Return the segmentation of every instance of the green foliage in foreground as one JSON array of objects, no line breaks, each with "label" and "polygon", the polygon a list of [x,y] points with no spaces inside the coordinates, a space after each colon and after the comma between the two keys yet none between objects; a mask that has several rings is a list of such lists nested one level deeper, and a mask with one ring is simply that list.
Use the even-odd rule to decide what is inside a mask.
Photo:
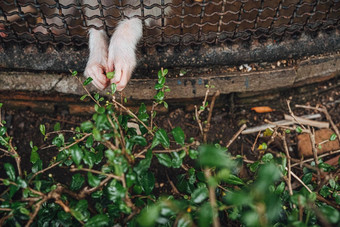
[{"label": "green foliage in foreground", "polygon": [[[96,112],[90,120],[82,123],[71,134],[60,130],[60,123],[55,124],[53,132],[47,132],[44,125],[40,125],[39,129],[45,138],[52,138],[51,143],[59,152],[47,165],[40,158],[41,151],[32,142],[30,160],[21,160],[31,162],[31,171],[22,172],[20,157],[12,143],[12,139],[7,133],[6,122],[1,122],[0,133],[1,152],[13,158],[13,162],[6,162],[3,167],[6,177],[1,179],[0,225],[13,226],[31,225],[37,226],[112,226],[117,223],[129,226],[209,226],[213,224],[225,226],[233,222],[251,226],[320,226],[326,223],[331,225],[339,223],[339,211],[317,198],[333,199],[338,206],[340,202],[338,176],[326,181],[318,193],[314,193],[316,185],[312,178],[316,170],[304,168],[302,180],[312,192],[303,187],[298,187],[291,196],[286,188],[287,170],[287,159],[283,153],[276,159],[268,152],[259,160],[246,165],[242,156],[231,157],[226,149],[218,145],[200,145],[200,141],[188,138],[180,127],[176,127],[169,132],[153,125],[155,113],[149,114],[145,105],[141,103],[138,113],[134,114],[115,101],[107,102],[97,94],[92,97],[88,94],[81,99],[89,96],[96,102],[95,107]],[[155,87],[157,91],[155,105],[161,104],[167,107],[163,94],[170,89],[165,85],[165,70],[158,73],[158,82]],[[242,165],[255,175],[253,179],[239,179],[238,173]],[[52,171],[61,171],[71,179],[62,182],[56,181]],[[334,168],[320,161],[319,166],[326,172],[333,172]],[[165,192],[161,192],[160,184],[165,185]],[[131,127],[128,122],[133,122],[139,127]],[[121,114],[120,107],[127,113]]]}]

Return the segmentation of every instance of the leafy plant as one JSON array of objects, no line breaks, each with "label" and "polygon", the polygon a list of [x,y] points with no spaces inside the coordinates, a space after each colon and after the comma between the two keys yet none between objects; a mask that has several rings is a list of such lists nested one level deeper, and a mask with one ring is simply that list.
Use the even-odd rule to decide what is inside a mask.
[{"label": "leafy plant", "polygon": [[[316,168],[320,168],[325,172],[335,172],[335,168],[321,161],[316,165],[303,168],[302,181],[306,186],[287,190],[288,178],[291,174],[288,168],[289,158],[284,153],[273,154],[268,152],[270,145],[263,142],[259,148],[263,154],[260,159],[252,161],[243,156],[232,157],[227,148],[216,144],[206,144],[206,135],[209,131],[209,119],[202,124],[201,112],[212,111],[214,100],[209,105],[206,97],[201,107],[196,109],[195,116],[203,135],[203,142],[192,138],[188,138],[181,127],[175,127],[169,132],[153,124],[156,114],[154,106],[161,104],[167,107],[164,94],[170,90],[165,84],[168,71],[163,69],[158,73],[155,100],[150,114],[144,103],[140,104],[138,112],[134,113],[113,97],[110,102],[98,94],[87,93],[81,99],[89,97],[95,102],[94,106],[95,112],[90,120],[81,123],[73,130],[61,130],[59,122],[53,127],[54,131],[47,132],[45,125],[41,124],[39,130],[53,149],[59,152],[46,164],[40,157],[41,150],[31,142],[30,147],[31,170],[22,171],[20,155],[13,143],[13,138],[8,135],[5,121],[0,121],[0,151],[13,158],[13,162],[4,162],[4,178],[0,178],[2,192],[0,196],[0,225],[15,226],[113,226],[117,223],[128,226],[191,226],[228,225],[232,222],[249,226],[308,226],[339,223],[339,211],[333,206],[340,206],[338,175],[328,179],[319,190],[314,190],[319,186],[315,180]],[[253,174],[251,178],[239,178],[240,168],[247,168]],[[166,185],[168,189],[161,194],[157,190],[165,175],[167,178]],[[62,171],[68,178],[59,181],[53,176],[53,171]],[[113,84],[110,95],[114,96],[116,91]],[[327,198],[332,198],[335,202],[326,204]],[[90,84],[92,79],[87,79],[82,85]],[[72,76],[77,76],[77,72],[72,72]],[[113,77],[114,73],[107,75]]]}]

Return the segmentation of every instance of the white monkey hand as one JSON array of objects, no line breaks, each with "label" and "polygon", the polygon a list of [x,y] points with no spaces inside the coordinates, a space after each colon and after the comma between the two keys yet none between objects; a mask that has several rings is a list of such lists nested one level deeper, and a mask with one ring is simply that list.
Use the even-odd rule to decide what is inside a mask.
[{"label": "white monkey hand", "polygon": [[115,70],[115,77],[111,81],[111,83],[115,83],[117,86],[117,90],[119,91],[123,90],[126,86],[131,77],[133,71],[136,66],[137,62],[135,52],[136,46],[138,42],[142,36],[142,25],[141,21],[137,18],[130,19],[126,19],[119,23],[116,30],[112,36],[109,47],[108,61],[107,64],[109,72]]},{"label": "white monkey hand", "polygon": [[107,42],[108,38],[105,31],[101,31],[94,29],[90,29],[89,34],[89,46],[90,54],[88,62],[86,67],[84,73],[86,77],[90,77],[93,79],[92,83],[98,88],[104,90],[108,86],[110,81],[106,76],[106,72],[108,72],[107,63],[107,52],[108,46]]},{"label": "white monkey hand", "polygon": [[109,81],[107,77],[106,76],[106,67],[99,63],[95,62],[91,63],[89,61],[86,67],[84,73],[86,77],[90,77],[93,79],[92,83],[99,89],[103,90],[109,85]]}]

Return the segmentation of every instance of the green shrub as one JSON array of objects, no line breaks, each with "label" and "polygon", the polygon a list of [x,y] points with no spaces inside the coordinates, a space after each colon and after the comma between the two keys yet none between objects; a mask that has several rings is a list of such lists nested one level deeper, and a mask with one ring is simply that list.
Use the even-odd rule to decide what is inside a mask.
[{"label": "green shrub", "polygon": [[[287,170],[287,157],[282,153],[276,158],[270,153],[266,153],[261,160],[244,162],[244,156],[231,157],[226,148],[218,145],[205,144],[192,138],[187,138],[181,127],[175,127],[169,132],[154,125],[155,110],[149,113],[142,102],[136,115],[114,99],[115,87],[113,84],[111,93],[113,97],[112,101],[108,101],[96,94],[92,96],[88,93],[80,99],[90,96],[95,103],[95,113],[90,120],[84,122],[72,131],[72,136],[60,129],[60,124],[56,124],[53,132],[46,132],[45,125],[40,125],[40,131],[45,138],[51,138],[51,144],[59,153],[46,165],[39,156],[40,151],[32,142],[30,160],[32,166],[31,171],[22,172],[21,167],[21,159],[12,142],[13,138],[7,135],[6,122],[1,121],[0,134],[1,153],[13,157],[13,162],[4,162],[3,169],[8,177],[0,180],[2,184],[0,203],[0,225],[13,226],[29,225],[37,226],[112,226],[118,223],[129,226],[199,226],[241,224],[248,226],[308,226],[339,223],[339,211],[319,198],[332,198],[339,205],[339,185],[337,176],[324,183],[319,193],[308,191],[304,186],[290,195],[286,188]],[[167,107],[164,97],[169,88],[165,84],[166,70],[161,70],[158,75],[154,106],[161,104]],[[169,189],[164,193],[159,193],[154,184],[160,182],[158,178],[169,174],[173,174],[174,182],[168,182]],[[311,191],[315,190],[316,185],[312,181],[312,175],[315,170],[305,168],[302,179]],[[253,179],[240,179],[237,174],[241,165],[247,166],[254,175]],[[53,171],[64,171],[71,179],[59,182],[54,179]],[[195,116],[199,124],[203,125],[200,114],[208,107],[206,100]],[[331,166],[321,162],[320,165],[327,171],[334,171]],[[139,127],[129,127],[133,120]],[[84,86],[92,81],[86,80]],[[163,173],[158,173],[163,169],[167,170]]]}]

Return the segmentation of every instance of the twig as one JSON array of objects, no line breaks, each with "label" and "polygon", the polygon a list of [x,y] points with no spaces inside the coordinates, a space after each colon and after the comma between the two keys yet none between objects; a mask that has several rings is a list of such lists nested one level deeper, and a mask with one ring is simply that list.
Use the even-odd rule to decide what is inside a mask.
[{"label": "twig", "polygon": [[[294,122],[289,120],[283,120],[272,122],[265,120],[266,124],[267,122],[268,124],[261,125],[259,126],[253,127],[243,131],[242,134],[249,134],[260,131],[264,131],[264,130],[273,126],[281,127],[294,124]],[[301,118],[308,119],[314,119],[319,118],[322,116],[319,114],[313,114],[311,115],[306,115],[300,116]]]},{"label": "twig", "polygon": [[[305,184],[295,173],[291,171],[291,174],[298,182],[299,180],[299,184],[300,182],[310,193],[314,193],[308,188],[307,184],[306,186]],[[286,169],[287,170],[288,170],[287,166]]]},{"label": "twig", "polygon": [[313,132],[309,131],[310,140],[311,142],[312,148],[314,159],[316,166],[318,169],[317,174],[318,180],[318,185],[321,181],[321,173],[319,168],[318,168],[319,162],[317,153],[318,153],[317,151],[315,139],[315,132],[313,127]]},{"label": "twig", "polygon": [[78,168],[80,169],[73,167],[71,167],[70,170],[72,172],[80,171],[89,172],[97,174],[102,175],[116,179],[120,181],[122,181],[122,177],[120,176],[118,176],[113,174],[109,174],[96,170],[84,168]]},{"label": "twig", "polygon": [[285,133],[283,133],[282,137],[284,148],[286,154],[287,160],[288,179],[288,185],[289,193],[292,197],[293,193],[291,182],[291,177],[292,173],[291,168],[291,160],[287,144],[285,136]]},{"label": "twig", "polygon": [[226,146],[228,149],[229,147],[236,139],[243,131],[247,126],[245,125],[247,124],[243,124],[240,128],[233,136],[229,141],[227,145]]},{"label": "twig", "polygon": [[63,151],[64,150],[68,149],[74,145],[79,143],[80,142],[84,140],[91,135],[92,135],[92,133],[88,133],[86,134],[81,138],[70,144],[60,149],[59,152]]},{"label": "twig", "polygon": [[39,171],[32,175],[33,176],[29,179],[28,184],[30,184],[30,183],[35,177],[41,173],[48,171],[48,170],[53,168],[61,163],[61,161],[57,162],[48,167],[44,169]]},{"label": "twig", "polygon": [[145,127],[151,135],[155,135],[154,134],[151,129],[147,126],[146,126],[144,122],[139,119],[132,111],[124,106],[120,103],[115,100],[112,101],[116,104],[130,115],[133,117]]},{"label": "twig", "polygon": [[261,133],[261,131],[259,131],[252,146],[251,149],[252,153],[255,149],[255,147],[259,137]]},{"label": "twig", "polygon": [[[219,227],[220,225],[217,209],[216,196],[215,191],[215,187],[212,186],[208,184],[209,195],[210,201],[211,206],[213,215],[213,226],[215,227]],[[206,168],[205,170],[204,168],[204,173],[207,180],[211,177],[211,174],[210,169]]]},{"label": "twig", "polygon": [[295,120],[293,117],[286,114],[284,114],[285,121],[286,120],[291,121],[295,123],[294,121],[298,120],[298,123],[305,125],[307,125],[319,128],[329,128],[329,123],[327,122],[314,121],[312,120],[306,119],[302,117],[299,117],[295,116]]},{"label": "twig", "polygon": [[325,114],[326,119],[329,121],[333,129],[336,134],[339,141],[340,143],[340,134],[339,130],[337,126],[333,121],[329,113],[328,112],[327,108],[325,107],[320,108],[308,106],[302,105],[294,105],[298,108],[312,109],[315,110],[319,111]]},{"label": "twig", "polygon": [[206,125],[204,129],[203,141],[206,143],[207,141],[207,133],[209,132],[211,124],[210,122],[211,122],[212,113],[213,111],[216,99],[220,94],[220,92],[218,89],[213,96],[210,106],[208,116]]},{"label": "twig", "polygon": [[26,224],[25,227],[28,227],[33,223],[34,219],[37,215],[39,211],[42,204],[48,200],[48,199],[47,195],[45,198],[40,201],[35,205],[35,209],[29,220]]}]

